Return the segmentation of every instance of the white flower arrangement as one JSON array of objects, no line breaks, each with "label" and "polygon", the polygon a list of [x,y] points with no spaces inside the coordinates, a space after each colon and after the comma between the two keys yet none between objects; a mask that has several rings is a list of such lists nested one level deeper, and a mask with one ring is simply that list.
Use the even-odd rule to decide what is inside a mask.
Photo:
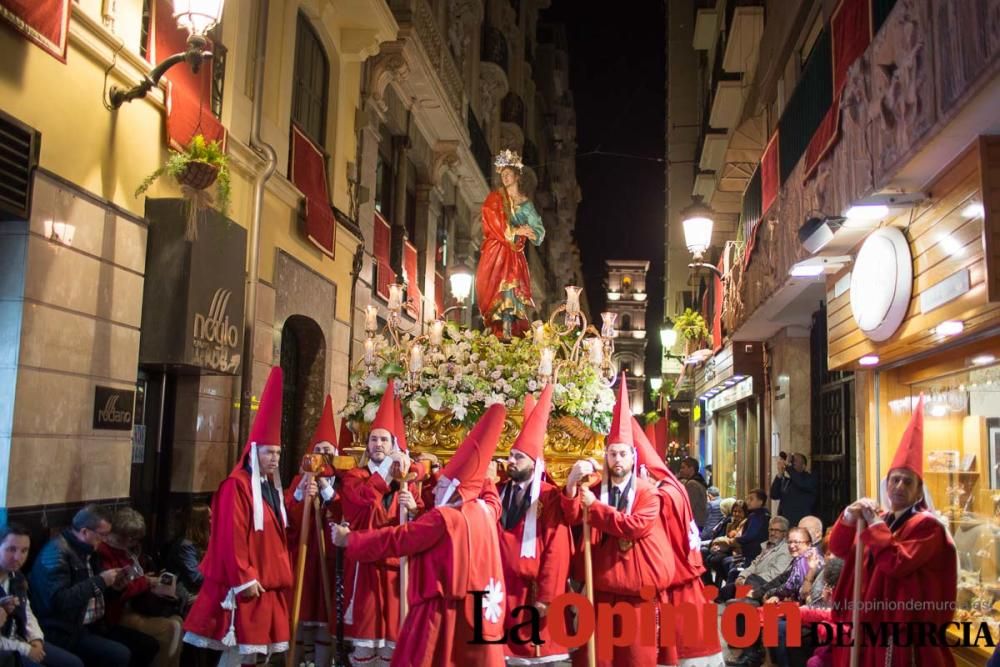
[{"label": "white flower arrangement", "polygon": [[[497,403],[513,408],[521,407],[526,394],[539,395],[543,384],[536,379],[540,353],[530,336],[503,343],[492,334],[466,329],[449,324],[445,331],[445,340],[439,348],[427,352],[423,369],[412,378],[404,378],[403,351],[388,344],[384,338],[376,337],[376,365],[370,374],[364,369],[352,374],[349,397],[341,415],[355,421],[373,421],[389,378],[396,377],[396,388],[405,413],[418,422],[432,412],[450,412],[453,420],[471,428],[490,405]],[[615,400],[614,392],[606,386],[584,354],[576,362],[560,360],[558,379],[553,392],[553,416],[568,415],[575,417],[593,431],[603,434],[609,432]]]}]

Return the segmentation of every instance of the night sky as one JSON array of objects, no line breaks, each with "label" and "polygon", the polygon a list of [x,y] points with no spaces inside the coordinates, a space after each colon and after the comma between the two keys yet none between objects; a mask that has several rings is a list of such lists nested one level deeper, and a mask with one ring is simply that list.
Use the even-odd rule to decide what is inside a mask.
[{"label": "night sky", "polygon": [[[663,3],[658,0],[629,0],[612,9],[608,3],[573,0],[553,0],[551,8],[542,12],[542,20],[566,25],[569,44],[570,79],[577,115],[577,176],[582,193],[576,224],[576,238],[581,250],[586,290],[595,319],[604,306],[605,259],[647,259],[651,264],[647,280],[648,303],[647,318],[647,375],[659,375],[659,324],[662,319],[664,218],[665,30]],[[594,154],[598,151],[629,156]]]}]

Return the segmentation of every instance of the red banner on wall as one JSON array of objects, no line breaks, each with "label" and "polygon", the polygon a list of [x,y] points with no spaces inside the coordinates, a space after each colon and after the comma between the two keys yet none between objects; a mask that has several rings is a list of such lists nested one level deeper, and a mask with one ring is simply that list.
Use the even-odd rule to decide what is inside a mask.
[{"label": "red banner on wall", "polygon": [[838,141],[840,114],[839,103],[841,94],[846,83],[848,70],[865,51],[872,40],[872,29],[870,0],[841,0],[831,17],[830,25],[832,58],[833,101],[829,110],[811,139],[805,153],[805,178],[810,178],[821,160]]},{"label": "red banner on wall", "polygon": [[336,224],[328,194],[325,155],[293,123],[292,128],[292,144],[290,172],[291,181],[306,195],[306,208],[305,233],[308,239],[329,257],[334,258]]},{"label": "red banner on wall", "polygon": [[65,64],[71,9],[69,0],[0,0],[0,17],[11,25],[15,30]]},{"label": "red banner on wall", "polygon": [[[169,144],[176,149],[184,148],[196,133],[200,133],[209,141],[225,142],[226,130],[211,111],[213,59],[204,62],[196,75],[186,63],[181,63],[171,68],[163,77],[169,81],[167,97],[167,133]],[[149,61],[154,65],[174,54],[187,51],[188,30],[179,29],[172,14],[171,0],[156,0],[153,6],[152,26],[148,56]]]}]

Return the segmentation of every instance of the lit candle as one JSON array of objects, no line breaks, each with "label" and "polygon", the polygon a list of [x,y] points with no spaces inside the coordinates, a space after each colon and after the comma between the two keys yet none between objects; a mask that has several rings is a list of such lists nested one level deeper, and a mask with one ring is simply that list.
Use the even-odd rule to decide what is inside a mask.
[{"label": "lit candle", "polygon": [[416,344],[411,348],[410,355],[410,372],[418,372],[422,369],[423,363],[423,350],[421,346]]},{"label": "lit candle", "polygon": [[574,317],[580,313],[580,306],[579,297],[583,288],[575,286],[565,286],[566,296],[566,308],[567,314]]},{"label": "lit candle", "polygon": [[429,339],[431,346],[441,346],[443,339],[444,322],[441,320],[435,320],[430,324]]},{"label": "lit candle", "polygon": [[388,307],[391,312],[396,313],[400,311],[402,303],[402,285],[394,283],[389,285],[389,294]]},{"label": "lit candle", "polygon": [[533,342],[536,346],[541,347],[544,343],[544,323],[541,321],[535,321],[533,324]]},{"label": "lit candle", "polygon": [[377,315],[378,311],[376,306],[368,305],[365,311],[365,332],[374,333],[377,329]]},{"label": "lit candle", "polygon": [[375,344],[374,340],[370,338],[365,340],[364,345],[364,360],[367,366],[373,364],[374,360],[375,348]]},{"label": "lit candle", "polygon": [[591,338],[589,341],[589,358],[592,365],[599,368],[603,362],[604,355],[603,354],[603,341],[596,338]]},{"label": "lit candle", "polygon": [[613,338],[616,334],[614,326],[617,317],[617,313],[606,311],[601,313],[602,321],[602,326],[601,335],[606,338]]},{"label": "lit candle", "polygon": [[541,357],[538,369],[539,375],[547,377],[552,375],[552,369],[555,351],[551,348],[547,347],[541,350]]}]

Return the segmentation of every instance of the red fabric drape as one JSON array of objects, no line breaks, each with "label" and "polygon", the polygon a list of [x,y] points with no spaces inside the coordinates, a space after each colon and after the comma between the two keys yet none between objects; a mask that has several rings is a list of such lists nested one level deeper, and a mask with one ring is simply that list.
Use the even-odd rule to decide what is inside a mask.
[{"label": "red fabric drape", "polygon": [[376,293],[385,300],[389,298],[389,285],[396,281],[396,276],[390,265],[391,231],[389,224],[376,211],[375,218],[374,243],[373,253],[376,263]]},{"label": "red fabric drape", "polygon": [[444,277],[441,273],[435,272],[435,304],[438,316],[441,316],[445,309],[445,282]]},{"label": "red fabric drape", "polygon": [[4,19],[18,32],[63,63],[66,62],[67,39],[71,12],[69,0],[0,0],[0,19]]},{"label": "red fabric drape", "polygon": [[306,195],[306,208],[305,233],[307,238],[325,254],[333,259],[335,246],[336,224],[329,198],[328,192],[325,155],[298,127],[292,124],[292,147],[290,159],[290,175],[292,182]]},{"label": "red fabric drape", "polygon": [[[209,141],[225,142],[226,130],[211,111],[211,90],[214,61],[209,60],[202,65],[197,75],[185,64],[174,65],[163,77],[169,81],[167,100],[167,130],[168,144],[177,149],[185,147],[196,133],[200,133]],[[187,51],[188,32],[177,27],[170,0],[157,0],[153,5],[152,27],[147,58],[154,65],[174,54]]]},{"label": "red fabric drape", "polygon": [[420,278],[418,272],[418,254],[415,246],[408,241],[404,243],[404,266],[408,281],[407,294],[407,308],[415,318],[419,318],[421,310],[422,300],[422,291],[420,288]]}]

